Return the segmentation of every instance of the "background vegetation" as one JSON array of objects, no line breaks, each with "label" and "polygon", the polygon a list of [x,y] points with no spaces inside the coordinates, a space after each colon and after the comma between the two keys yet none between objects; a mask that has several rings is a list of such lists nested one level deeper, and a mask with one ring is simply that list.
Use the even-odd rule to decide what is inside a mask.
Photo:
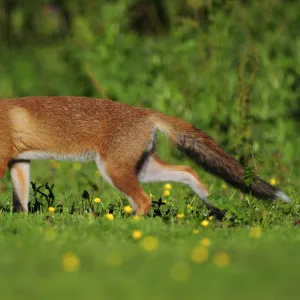
[{"label": "background vegetation", "polygon": [[[39,186],[47,182],[56,184],[54,188],[55,200],[44,186],[42,190],[44,195],[32,189],[31,208],[39,213],[29,216],[15,216],[10,213],[11,185],[8,174],[0,184],[0,278],[9,299],[40,298],[42,294],[82,299],[83,295],[98,295],[105,298],[154,299],[209,297],[240,298],[276,299],[280,297],[296,299],[299,238],[298,229],[292,226],[299,216],[300,120],[300,2],[279,0],[126,0],[120,1],[98,0],[30,0],[0,0],[0,96],[6,98],[33,95],[78,95],[111,99],[133,105],[152,108],[182,118],[207,132],[225,149],[268,181],[280,186],[292,199],[292,205],[263,203],[234,191],[194,166],[209,188],[212,202],[231,211],[223,223],[212,220],[208,228],[201,228],[200,221],[207,218],[207,212],[188,188],[174,185],[170,196],[165,196],[161,185],[147,185],[146,189],[156,201],[160,196],[167,200],[167,208],[161,207],[163,217],[151,218],[134,223],[122,210],[126,202],[121,195],[105,184],[92,163],[82,166],[78,164],[50,162],[33,162],[32,179]],[[228,253],[231,261],[225,270],[217,270],[214,258],[200,265],[190,258],[193,250],[206,237],[212,242],[211,256],[220,251]],[[151,257],[130,234],[136,229],[159,240],[159,245]],[[161,139],[159,149],[161,156],[173,163],[192,163]],[[65,251],[73,251],[81,266],[70,273],[60,266],[60,259]],[[104,216],[112,212],[117,219],[110,221]],[[92,200],[101,196],[101,206]],[[238,216],[232,221],[232,214]]]}]

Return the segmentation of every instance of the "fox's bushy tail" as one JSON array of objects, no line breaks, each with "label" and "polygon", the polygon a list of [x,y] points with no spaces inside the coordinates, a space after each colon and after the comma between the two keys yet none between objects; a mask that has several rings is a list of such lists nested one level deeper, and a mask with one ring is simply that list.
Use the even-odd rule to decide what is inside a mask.
[{"label": "fox's bushy tail", "polygon": [[289,198],[280,190],[264,181],[257,176],[253,176],[251,181],[247,184],[245,177],[245,171],[242,165],[217,145],[211,137],[202,131],[183,121],[173,117],[161,114],[155,115],[155,125],[157,129],[165,133],[177,146],[181,150],[206,170],[210,173],[222,179],[229,184],[247,194],[250,193],[257,198],[267,200],[272,200],[278,198],[282,199],[285,202],[289,202]]}]

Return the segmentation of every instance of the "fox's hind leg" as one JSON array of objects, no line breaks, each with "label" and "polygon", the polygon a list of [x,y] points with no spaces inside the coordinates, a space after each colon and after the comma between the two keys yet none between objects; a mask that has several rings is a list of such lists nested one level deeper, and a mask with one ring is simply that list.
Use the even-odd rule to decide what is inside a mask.
[{"label": "fox's hind leg", "polygon": [[18,212],[22,211],[23,212],[28,212],[29,195],[30,173],[30,161],[26,160],[13,160],[9,165],[13,187],[13,211]]},{"label": "fox's hind leg", "polygon": [[97,165],[104,179],[113,185],[117,189],[125,195],[126,195],[132,206],[135,213],[140,214],[147,214],[151,206],[151,202],[150,198],[141,187],[136,174],[135,163],[134,161],[118,162],[111,160],[104,162],[98,157],[96,160]]},{"label": "fox's hind leg", "polygon": [[140,182],[149,182],[166,181],[170,181],[182,183],[188,185],[199,197],[208,209],[214,214],[220,217],[223,213],[211,204],[207,199],[208,194],[207,190],[204,185],[199,179],[195,171],[191,167],[187,166],[176,166],[168,164],[160,159],[158,157],[155,153],[154,155],[149,156],[139,171],[138,178]]},{"label": "fox's hind leg", "polygon": [[170,181],[177,182],[185,184],[192,188],[197,195],[206,203],[208,194],[207,190],[204,185],[199,179],[197,175],[190,166],[179,166],[171,165],[159,159],[157,155],[153,154],[146,160],[139,173],[138,176],[140,182],[156,182],[163,181],[161,182]]},{"label": "fox's hind leg", "polygon": [[133,170],[129,173],[127,169],[126,172],[119,171],[115,172],[114,171],[110,172],[110,176],[114,186],[121,192],[125,194],[129,200],[133,208],[134,212],[140,215],[145,215],[148,213],[151,206],[151,202],[150,198],[142,188],[138,180],[136,175]]},{"label": "fox's hind leg", "polygon": [[[151,201],[149,196],[145,193],[138,180],[137,175],[139,167],[144,161],[144,160],[153,150],[155,142],[155,135],[153,132],[152,125],[138,127],[138,122],[142,122],[139,120],[132,120],[128,123],[126,119],[126,123],[122,127],[111,133],[112,134],[110,143],[104,147],[100,144],[97,152],[96,163],[104,179],[112,184],[114,187],[127,196],[136,214],[147,214],[151,206]],[[135,123],[136,127],[131,126],[132,122]],[[124,131],[126,135],[127,138],[124,138]],[[135,128],[139,129],[137,132]]]}]

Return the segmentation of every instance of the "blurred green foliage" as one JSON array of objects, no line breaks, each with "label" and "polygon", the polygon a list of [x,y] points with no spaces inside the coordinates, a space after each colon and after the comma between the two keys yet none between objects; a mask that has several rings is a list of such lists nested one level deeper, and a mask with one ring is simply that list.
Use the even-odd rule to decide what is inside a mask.
[{"label": "blurred green foliage", "polygon": [[[1,41],[0,48],[0,97],[10,97],[30,95],[80,95],[111,99],[129,104],[151,108],[183,118],[211,134],[220,144],[246,164],[255,163],[253,157],[259,161],[260,157],[282,164],[282,172],[289,170],[298,172],[300,159],[297,150],[299,146],[300,84],[300,2],[279,0],[240,1],[202,0],[172,0],[168,1],[146,0],[99,1],[87,0],[66,1],[32,0],[26,7],[21,0],[2,0],[0,18]],[[268,152],[268,158],[263,155]]]}]

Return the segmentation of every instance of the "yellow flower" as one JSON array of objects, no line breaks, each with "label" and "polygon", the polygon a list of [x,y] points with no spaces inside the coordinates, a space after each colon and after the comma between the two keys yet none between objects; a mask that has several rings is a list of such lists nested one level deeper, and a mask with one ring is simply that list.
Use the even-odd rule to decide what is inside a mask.
[{"label": "yellow flower", "polygon": [[100,177],[100,175],[101,175],[99,170],[96,170],[94,173],[95,177]]},{"label": "yellow flower", "polygon": [[255,238],[257,239],[261,237],[262,231],[260,226],[255,226],[251,228],[250,229],[249,233],[250,237]]},{"label": "yellow flower", "polygon": [[53,160],[51,162],[53,168],[58,169],[59,169],[61,165],[60,166],[60,162]]},{"label": "yellow flower", "polygon": [[80,170],[82,166],[82,164],[77,162],[78,163],[74,163],[73,166],[73,168],[76,170]]},{"label": "yellow flower", "polygon": [[178,213],[177,216],[178,219],[180,219],[184,218],[184,214],[182,213]]},{"label": "yellow flower", "polygon": [[131,206],[128,205],[123,207],[123,211],[128,214],[132,213],[133,210]]},{"label": "yellow flower", "polygon": [[164,189],[167,190],[171,190],[172,189],[172,185],[168,183],[164,185]]},{"label": "yellow flower", "polygon": [[192,233],[195,234],[199,234],[200,233],[199,229],[193,229]]},{"label": "yellow flower", "polygon": [[157,250],[158,244],[158,239],[156,237],[152,236],[148,236],[146,237],[142,240],[141,245],[145,251],[149,251],[147,252],[154,251],[156,248]]},{"label": "yellow flower", "polygon": [[113,253],[109,253],[106,258],[106,263],[111,266],[113,267],[117,267],[121,265],[123,261],[122,257],[119,253],[115,252],[111,252]]},{"label": "yellow flower", "polygon": [[219,252],[215,254],[214,258],[214,262],[216,266],[220,268],[225,267],[229,265],[231,260],[230,259],[229,255],[225,252]]},{"label": "yellow flower", "polygon": [[273,186],[275,186],[277,182],[275,178],[271,178],[270,180],[270,184]]},{"label": "yellow flower", "polygon": [[201,247],[197,247],[192,250],[191,258],[192,260],[193,261],[197,263],[201,263],[205,262],[208,258],[209,254],[207,248]]},{"label": "yellow flower", "polygon": [[164,190],[163,195],[164,196],[168,197],[169,195],[170,197],[170,191],[168,190]]},{"label": "yellow flower", "polygon": [[48,208],[48,210],[50,213],[54,213],[55,211],[55,207],[51,206]]},{"label": "yellow flower", "polygon": [[80,262],[79,258],[75,253],[71,252],[66,252],[63,256],[61,262],[64,270],[68,272],[74,272],[79,270],[80,266]]},{"label": "yellow flower", "polygon": [[141,217],[139,215],[135,215],[131,218],[136,221],[140,219]]},{"label": "yellow flower", "polygon": [[105,215],[106,219],[110,220],[110,221],[114,220],[114,215],[110,213],[109,213]]},{"label": "yellow flower", "polygon": [[183,282],[187,280],[190,276],[190,268],[188,264],[184,262],[177,262],[171,267],[170,272],[170,276],[171,276],[173,280]]},{"label": "yellow flower", "polygon": [[101,199],[99,198],[94,198],[93,202],[94,201],[96,203],[101,203]]},{"label": "yellow flower", "polygon": [[226,190],[227,188],[227,186],[224,182],[221,187],[222,187],[223,190]]},{"label": "yellow flower", "polygon": [[187,204],[187,208],[191,210],[193,210],[193,206],[189,204]]},{"label": "yellow flower", "polygon": [[200,243],[203,247],[207,247],[211,244],[211,240],[207,238],[203,238]]},{"label": "yellow flower", "polygon": [[207,220],[203,220],[201,223],[201,224],[203,227],[207,227],[209,225],[209,221]]},{"label": "yellow flower", "polygon": [[142,236],[142,232],[138,230],[134,230],[132,234],[133,239],[137,240],[141,238]]},{"label": "yellow flower", "polygon": [[211,221],[213,220],[213,216],[209,216],[208,220]]}]

